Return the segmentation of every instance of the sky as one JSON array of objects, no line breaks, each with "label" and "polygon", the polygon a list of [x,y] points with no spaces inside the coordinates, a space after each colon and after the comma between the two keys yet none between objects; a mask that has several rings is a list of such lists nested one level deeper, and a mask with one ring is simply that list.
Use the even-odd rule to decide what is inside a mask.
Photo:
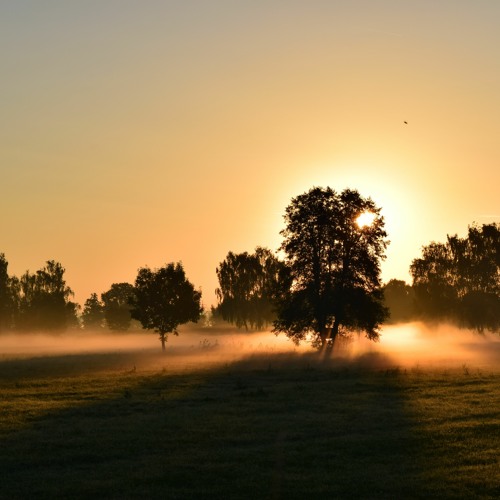
[{"label": "sky", "polygon": [[205,306],[215,305],[216,268],[229,252],[251,252],[259,245],[276,251],[282,242],[283,215],[292,198],[315,186],[356,189],[381,207],[391,242],[381,269],[384,281],[395,278],[411,282],[409,266],[427,243],[445,240],[447,234],[465,235],[470,224],[500,222],[500,3],[496,0],[304,0],[84,0],[20,0],[0,2],[0,251],[6,254],[11,276],[42,268],[46,260],[58,260],[66,269],[66,282],[75,292],[75,300],[82,305],[92,292],[103,293],[115,282],[134,282],[139,266],[158,267],[181,260],[189,280],[202,291]]}]

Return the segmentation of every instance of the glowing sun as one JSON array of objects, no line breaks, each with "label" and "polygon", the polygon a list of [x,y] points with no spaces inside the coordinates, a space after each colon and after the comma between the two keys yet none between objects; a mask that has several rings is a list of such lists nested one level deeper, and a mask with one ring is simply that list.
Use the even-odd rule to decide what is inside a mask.
[{"label": "glowing sun", "polygon": [[363,228],[369,226],[371,226],[375,219],[376,215],[376,214],[367,211],[362,213],[356,218],[356,223],[358,227]]}]

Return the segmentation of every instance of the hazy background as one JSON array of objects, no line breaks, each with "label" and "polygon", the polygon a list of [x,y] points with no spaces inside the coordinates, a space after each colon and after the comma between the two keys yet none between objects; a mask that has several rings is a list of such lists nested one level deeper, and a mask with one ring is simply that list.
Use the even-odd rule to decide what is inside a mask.
[{"label": "hazy background", "polygon": [[404,1],[400,0],[292,1],[176,0],[168,1],[88,0],[81,2],[18,0],[0,3],[0,56],[2,79],[0,102],[0,250],[7,255],[10,275],[41,268],[47,259],[59,260],[67,269],[67,280],[81,305],[93,290],[100,294],[114,282],[134,281],[138,267],[182,260],[189,279],[203,291],[205,305],[214,304],[215,268],[228,252],[252,251],[257,244],[277,249],[284,210],[291,198],[315,185],[357,189],[383,207],[391,242],[382,277],[409,280],[408,265],[431,240],[444,241],[447,233],[465,234],[468,223],[499,221],[500,149],[500,2],[489,0]]}]

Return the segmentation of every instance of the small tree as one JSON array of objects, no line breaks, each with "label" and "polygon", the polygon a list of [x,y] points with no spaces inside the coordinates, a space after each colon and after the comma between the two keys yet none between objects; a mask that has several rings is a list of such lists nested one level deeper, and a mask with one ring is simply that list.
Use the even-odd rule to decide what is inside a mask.
[{"label": "small tree", "polygon": [[135,283],[135,293],[131,302],[132,306],[131,314],[133,318],[141,322],[143,328],[159,333],[163,352],[169,332],[178,335],[177,326],[192,321],[197,323],[203,310],[200,304],[201,298],[201,292],[195,290],[193,285],[188,281],[181,263],[170,263],[161,268],[152,270],[148,267],[140,268]]},{"label": "small tree", "polygon": [[274,324],[274,332],[284,332],[297,343],[311,333],[317,346],[333,345],[338,335],[356,330],[365,331],[369,339],[378,340],[378,328],[387,315],[387,311],[382,302],[383,298],[380,277],[380,261],[385,257],[384,252],[388,243],[380,210],[370,198],[362,198],[357,191],[347,189],[339,194],[330,188],[325,189],[316,187],[292,200],[285,213],[286,228],[280,233],[285,238],[281,248],[287,255],[286,261],[291,273],[291,286],[284,291],[278,302],[278,317]]},{"label": "small tree", "polygon": [[104,317],[104,307],[103,303],[99,300],[96,293],[92,293],[89,298],[85,302],[82,314],[82,319],[83,325],[85,329],[100,329],[103,327]]},{"label": "small tree", "polygon": [[129,283],[114,283],[109,290],[101,295],[101,299],[104,305],[104,315],[108,329],[119,331],[125,331],[129,329],[131,322],[131,307],[130,303],[134,294],[134,287]]}]

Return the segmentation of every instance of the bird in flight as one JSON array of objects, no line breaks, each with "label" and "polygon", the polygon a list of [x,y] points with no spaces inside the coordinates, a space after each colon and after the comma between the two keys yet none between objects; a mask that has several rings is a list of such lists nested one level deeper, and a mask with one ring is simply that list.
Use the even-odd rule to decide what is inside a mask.
[{"label": "bird in flight", "polygon": [[408,122],[406,121],[404,121],[404,124],[408,124]]}]

